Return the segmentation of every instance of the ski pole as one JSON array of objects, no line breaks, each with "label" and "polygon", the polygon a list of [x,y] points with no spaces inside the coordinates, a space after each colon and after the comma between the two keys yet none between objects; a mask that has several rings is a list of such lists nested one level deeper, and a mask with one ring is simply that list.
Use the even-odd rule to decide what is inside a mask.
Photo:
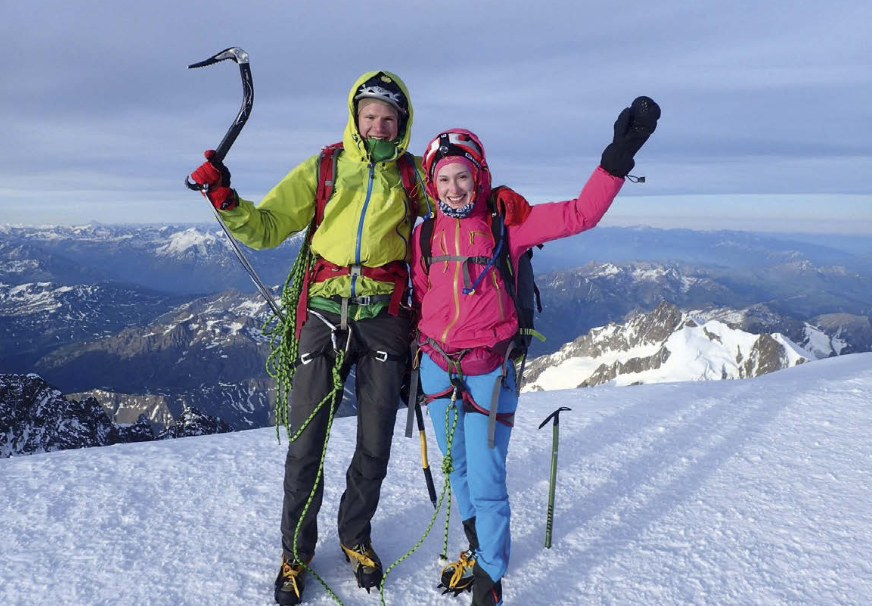
[{"label": "ski pole", "polygon": [[[248,119],[252,110],[254,97],[253,82],[249,62],[249,56],[242,48],[232,47],[224,50],[203,61],[189,65],[188,69],[208,66],[229,59],[235,61],[239,67],[243,89],[243,103],[234,121],[219,144],[210,160],[214,164],[220,163],[226,156]],[[230,233],[217,210],[212,206],[213,212],[230,244],[231,248],[257,289],[264,298],[273,312],[280,320],[284,322],[284,315],[267,288]],[[192,183],[186,176],[185,183],[189,189],[200,192],[206,198],[209,186]]]},{"label": "ski pole", "polygon": [[543,428],[552,418],[554,419],[553,426],[553,435],[551,465],[549,487],[549,496],[547,513],[546,530],[545,547],[550,549],[552,532],[557,471],[559,432],[559,414],[563,411],[570,411],[571,409],[567,407],[561,407],[549,415],[539,426],[539,429]]}]

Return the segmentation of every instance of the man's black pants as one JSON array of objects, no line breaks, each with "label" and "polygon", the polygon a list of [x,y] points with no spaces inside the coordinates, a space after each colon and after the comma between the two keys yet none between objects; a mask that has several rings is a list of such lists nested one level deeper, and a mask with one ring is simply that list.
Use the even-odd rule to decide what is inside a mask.
[{"label": "man's black pants", "polygon": [[[356,364],[357,423],[356,448],[346,475],[346,489],[341,499],[338,515],[339,540],[348,547],[370,539],[371,520],[377,508],[381,485],[387,471],[406,358],[409,350],[410,316],[403,309],[397,317],[384,312],[374,318],[350,322],[351,340],[341,376],[344,383],[352,364]],[[292,562],[295,529],[313,487],[326,435],[329,407],[325,405],[297,439],[289,445],[285,467],[283,512],[281,525],[283,549],[288,560]],[[335,360],[330,328],[311,311],[300,333],[300,356],[311,355],[311,360],[297,367],[291,395],[289,418],[292,435],[305,422],[317,405],[333,388],[332,368]],[[306,562],[314,553],[317,537],[317,516],[323,497],[323,479],[322,475],[302,524],[297,541],[297,557]],[[339,315],[317,311],[335,325],[339,325]],[[345,345],[346,335],[341,333],[337,336],[340,347]]]}]

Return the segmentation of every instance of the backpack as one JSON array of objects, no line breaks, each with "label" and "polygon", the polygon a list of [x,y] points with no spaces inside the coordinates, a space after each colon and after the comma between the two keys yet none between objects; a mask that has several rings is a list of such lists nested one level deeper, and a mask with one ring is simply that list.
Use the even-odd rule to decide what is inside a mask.
[{"label": "backpack", "polygon": [[[495,246],[490,258],[475,257],[470,260],[487,265],[475,281],[464,289],[464,294],[473,291],[491,264],[495,265],[506,288],[514,303],[519,329],[512,341],[512,357],[521,360],[521,371],[518,375],[523,376],[523,367],[533,336],[542,341],[546,338],[534,328],[534,319],[535,311],[542,312],[540,292],[535,282],[532,264],[533,250],[528,250],[518,259],[517,280],[510,260],[507,228],[495,202],[496,195],[501,186],[494,189],[488,199],[488,208],[490,212],[490,225]],[[422,223],[419,242],[425,269],[429,272],[430,263],[432,258],[432,234],[435,223],[431,216]]]}]

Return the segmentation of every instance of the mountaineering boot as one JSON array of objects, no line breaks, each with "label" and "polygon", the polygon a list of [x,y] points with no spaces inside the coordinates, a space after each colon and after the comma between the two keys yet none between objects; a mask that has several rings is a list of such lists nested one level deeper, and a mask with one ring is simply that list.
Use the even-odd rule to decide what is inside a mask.
[{"label": "mountaineering boot", "polygon": [[275,582],[275,601],[282,606],[293,606],[301,603],[301,595],[303,590],[304,582],[305,570],[301,564],[292,564],[283,554],[282,561],[278,575]]},{"label": "mountaineering boot", "polygon": [[382,564],[378,556],[373,549],[370,540],[357,544],[350,548],[340,544],[347,561],[351,563],[353,572],[359,587],[366,589],[369,594],[371,588],[378,587],[382,579],[383,573]]},{"label": "mountaineering boot", "polygon": [[476,563],[473,569],[474,582],[472,590],[473,596],[471,606],[502,606],[502,593],[501,580],[494,582],[486,572]]},{"label": "mountaineering boot", "polygon": [[460,552],[459,560],[450,563],[442,569],[440,583],[436,588],[444,588],[443,595],[453,591],[455,597],[465,591],[471,591],[473,583],[473,568],[476,560],[475,553],[479,546],[475,526],[475,516],[463,521],[463,528],[469,543],[469,549]]}]

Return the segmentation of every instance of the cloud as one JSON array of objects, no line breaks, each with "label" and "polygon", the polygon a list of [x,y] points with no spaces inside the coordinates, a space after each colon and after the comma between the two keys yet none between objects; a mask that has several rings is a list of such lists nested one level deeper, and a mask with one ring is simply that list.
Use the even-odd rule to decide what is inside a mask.
[{"label": "cloud", "polygon": [[[239,77],[231,62],[191,72],[185,66],[235,43],[251,54],[256,94],[253,115],[227,160],[236,186],[250,199],[263,194],[295,164],[342,136],[348,87],[365,70],[382,67],[399,73],[410,87],[416,114],[411,150],[420,150],[438,130],[464,125],[482,136],[497,178],[528,191],[567,196],[596,163],[618,112],[638,94],[650,94],[664,107],[660,128],[639,156],[640,168],[649,172],[650,194],[867,193],[872,144],[872,56],[868,34],[872,5],[861,0],[793,4],[788,8],[771,0],[707,4],[668,0],[659,3],[587,4],[560,0],[536,6],[516,0],[416,2],[318,3],[254,1],[244,4],[216,1],[126,3],[46,0],[36,9],[20,2],[5,8],[1,31],[8,53],[0,79],[0,109],[5,117],[0,154],[0,210],[36,198],[64,194],[85,221],[99,211],[106,222],[122,218],[112,208],[139,203],[145,194],[165,204],[187,194],[178,184],[200,161],[202,151],[220,141],[242,101]],[[116,206],[95,206],[117,196]]]}]

